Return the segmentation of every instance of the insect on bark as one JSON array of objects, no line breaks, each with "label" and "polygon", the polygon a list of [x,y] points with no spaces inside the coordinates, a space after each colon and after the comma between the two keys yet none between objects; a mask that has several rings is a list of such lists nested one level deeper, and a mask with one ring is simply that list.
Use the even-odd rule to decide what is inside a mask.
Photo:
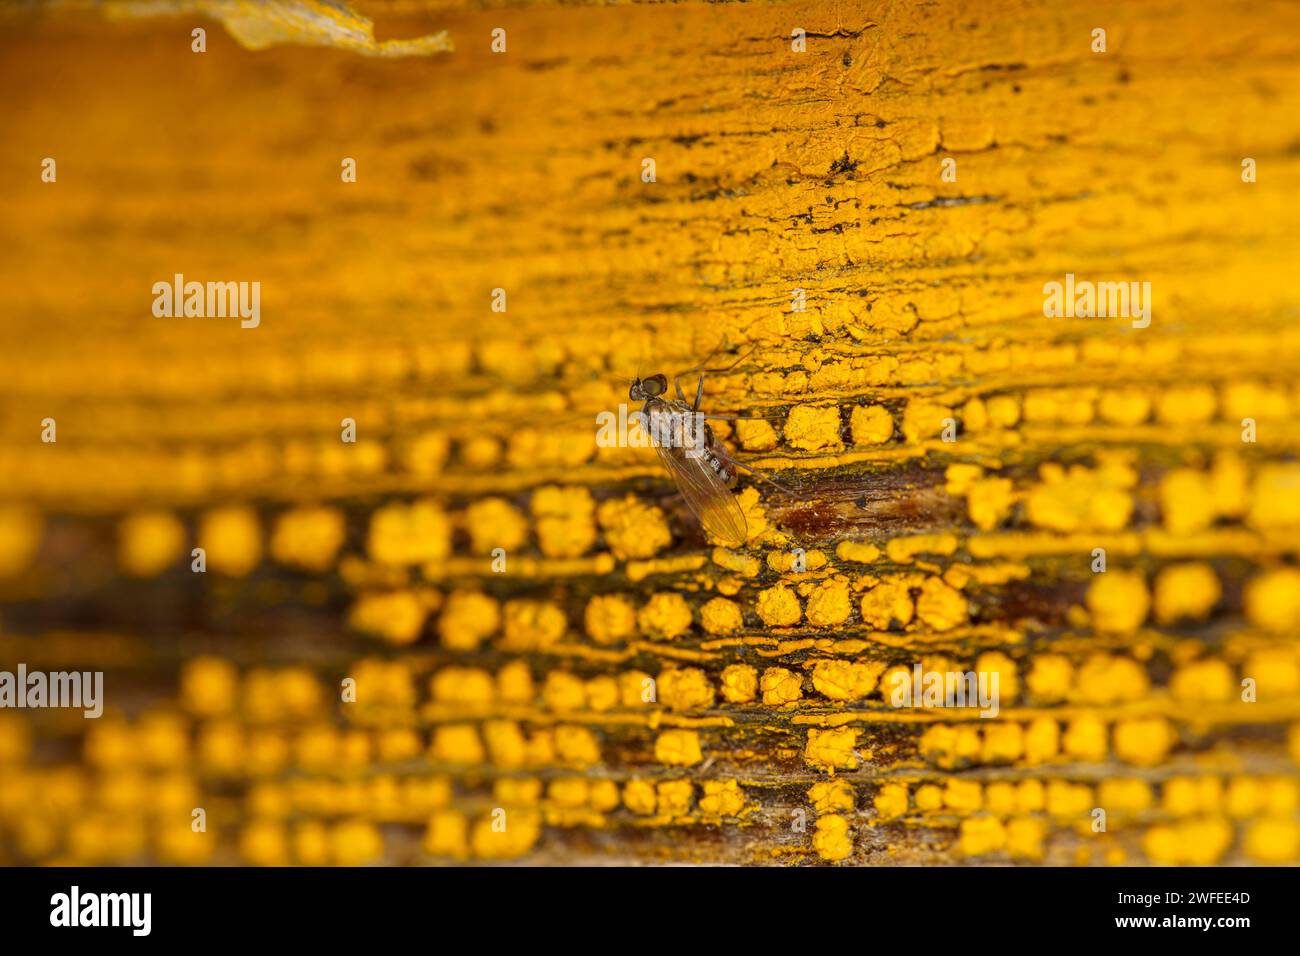
[{"label": "insect on bark", "polygon": [[639,416],[644,429],[690,510],[708,533],[728,547],[740,547],[747,541],[747,524],[743,511],[731,491],[737,482],[737,465],[707,423],[699,407],[703,396],[703,375],[699,380],[694,403],[687,403],[678,383],[676,400],[663,397],[668,387],[666,375],[656,374],[645,378],[635,378],[629,390],[629,398],[643,403]]}]

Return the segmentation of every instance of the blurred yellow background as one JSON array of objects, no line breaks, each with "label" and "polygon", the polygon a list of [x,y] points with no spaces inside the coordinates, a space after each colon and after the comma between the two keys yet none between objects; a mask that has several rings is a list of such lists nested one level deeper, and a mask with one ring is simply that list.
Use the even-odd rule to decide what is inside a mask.
[{"label": "blurred yellow background", "polygon": [[[209,2],[32,4],[0,14],[0,241],[0,670],[103,670],[106,714],[93,721],[72,710],[0,710],[0,862],[245,864],[628,863],[1292,863],[1300,859],[1300,343],[1296,196],[1300,190],[1300,7],[1279,3],[636,4]],[[749,544],[733,552],[706,541],[649,450],[597,447],[594,415],[617,408],[633,375],[725,366],[706,380],[706,410],[772,416],[715,427],[729,448],[797,493],[741,480]],[[1000,714],[890,706],[887,681],[919,663],[927,670],[998,673]],[[1152,322],[1043,316],[1043,285],[1065,278],[1151,283]],[[260,320],[154,316],[154,283],[186,280],[260,283]]]}]

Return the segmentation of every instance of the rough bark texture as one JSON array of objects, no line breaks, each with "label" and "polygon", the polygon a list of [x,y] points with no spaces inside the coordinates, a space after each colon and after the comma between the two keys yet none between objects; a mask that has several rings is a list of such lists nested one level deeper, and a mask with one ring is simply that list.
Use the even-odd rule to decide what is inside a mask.
[{"label": "rough bark texture", "polygon": [[[971,3],[577,5],[546,3],[171,4],[44,5],[0,19],[3,322],[0,338],[0,669],[104,669],[106,713],[96,722],[66,710],[0,711],[0,862],[289,862],[1256,863],[1300,860],[1300,474],[1297,190],[1300,186],[1300,9],[1288,3]],[[731,551],[707,542],[648,449],[597,447],[594,415],[618,408],[634,375],[707,366],[706,410],[770,417],[715,426],[737,457],[790,489],[742,479],[749,544]],[[153,316],[153,283],[260,281],[261,321]],[[1150,327],[1122,318],[1044,317],[1045,283],[1150,282]],[[918,663],[927,672],[999,675],[999,713],[894,704],[892,690]]]}]

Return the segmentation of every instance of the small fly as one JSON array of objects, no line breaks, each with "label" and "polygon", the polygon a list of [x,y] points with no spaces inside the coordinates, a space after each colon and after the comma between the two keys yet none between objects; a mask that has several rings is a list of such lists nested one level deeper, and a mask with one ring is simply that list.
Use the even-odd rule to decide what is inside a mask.
[{"label": "small fly", "polygon": [[643,403],[640,413],[641,422],[691,512],[709,534],[729,547],[740,547],[747,541],[747,524],[743,511],[730,490],[737,484],[737,469],[743,467],[734,462],[706,422],[699,408],[703,395],[704,377],[700,376],[694,403],[687,402],[678,382],[676,400],[664,398],[668,385],[666,375],[656,374],[645,378],[635,378],[629,390],[629,398]]}]

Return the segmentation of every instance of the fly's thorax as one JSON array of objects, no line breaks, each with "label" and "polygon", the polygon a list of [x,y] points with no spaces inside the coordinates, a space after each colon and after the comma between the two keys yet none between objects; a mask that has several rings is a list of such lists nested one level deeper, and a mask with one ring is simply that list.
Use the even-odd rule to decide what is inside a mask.
[{"label": "fly's thorax", "polygon": [[708,454],[709,430],[703,415],[683,403],[651,397],[644,402],[640,413],[642,425],[654,446],[684,449],[687,455],[693,458]]}]

